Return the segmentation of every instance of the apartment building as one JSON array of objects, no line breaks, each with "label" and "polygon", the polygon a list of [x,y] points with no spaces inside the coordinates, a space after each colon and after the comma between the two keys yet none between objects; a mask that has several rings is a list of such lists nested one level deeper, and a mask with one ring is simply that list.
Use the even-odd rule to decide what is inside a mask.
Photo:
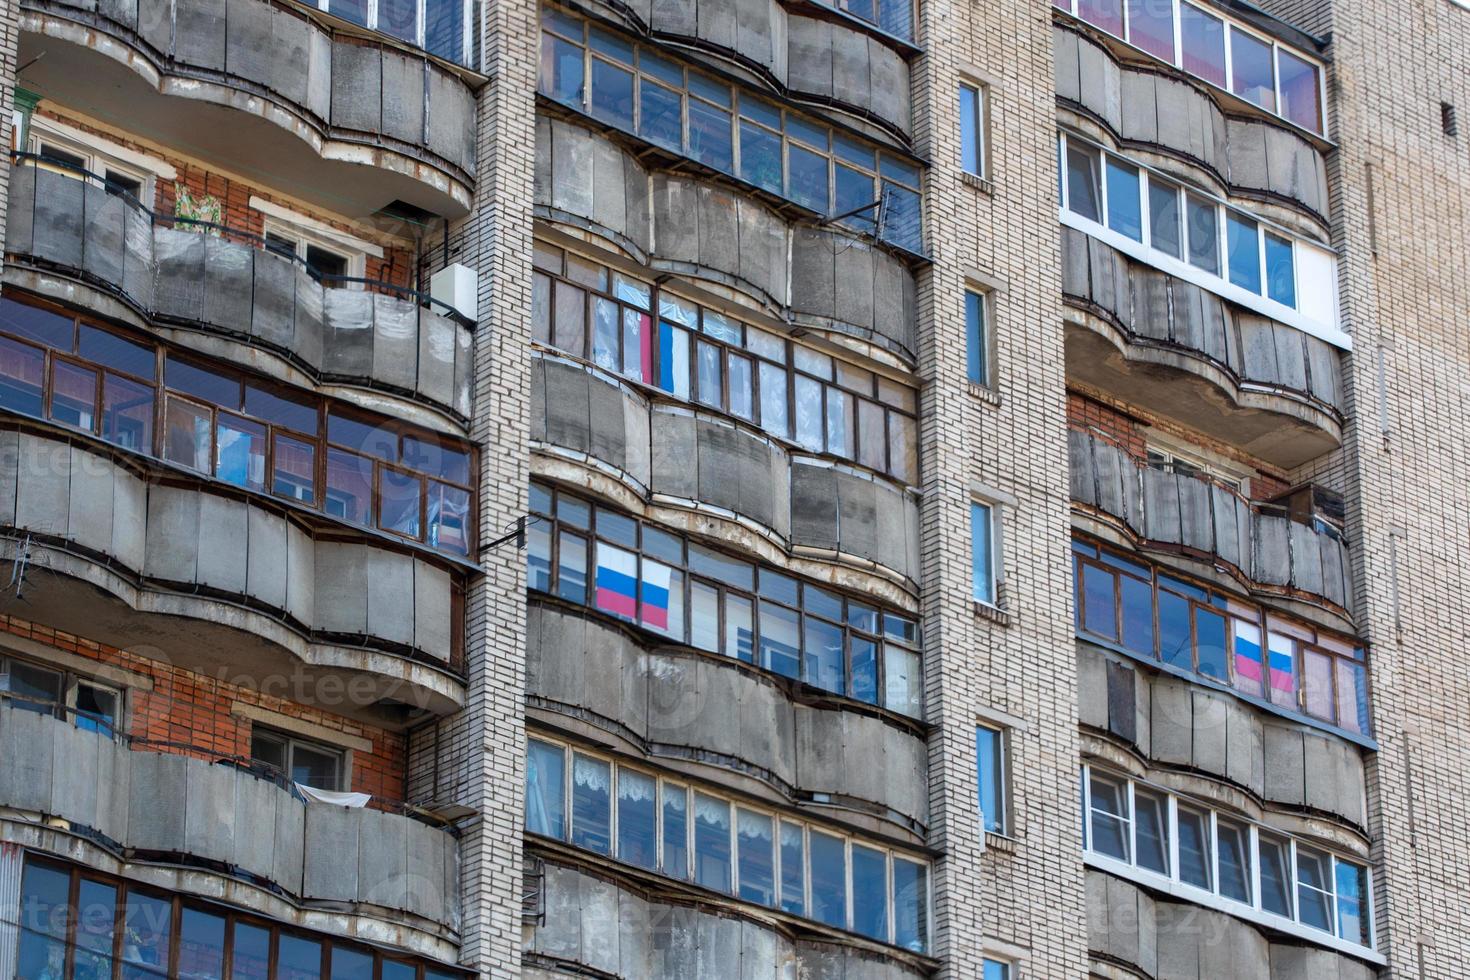
[{"label": "apartment building", "polygon": [[1457,433],[1470,306],[1452,255],[1470,240],[1459,111],[1470,111],[1470,11],[1451,0],[1397,6],[1305,0],[1056,0],[1054,4],[896,0],[19,0],[0,9],[0,135],[12,149],[0,186],[0,977],[430,980],[471,977],[1351,980],[1466,976],[1465,637],[1466,483]]}]

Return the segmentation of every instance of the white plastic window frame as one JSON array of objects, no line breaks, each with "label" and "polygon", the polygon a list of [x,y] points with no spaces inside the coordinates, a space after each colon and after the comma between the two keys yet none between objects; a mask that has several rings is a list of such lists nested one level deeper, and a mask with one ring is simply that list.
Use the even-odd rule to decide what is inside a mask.
[{"label": "white plastic window frame", "polygon": [[[1295,232],[1115,152],[1092,139],[1064,129],[1058,133],[1059,222],[1098,239],[1137,260],[1345,350],[1351,350],[1351,338],[1341,329],[1337,295],[1337,252],[1325,244],[1309,240]],[[1214,273],[1189,263],[1187,202],[1181,208],[1181,257],[1177,258],[1151,245],[1150,181],[1156,179],[1180,189],[1185,201],[1190,197],[1208,202],[1216,211],[1215,245],[1221,272]],[[1107,163],[1111,157],[1139,171],[1139,213],[1142,241],[1136,240],[1109,227]],[[1257,261],[1262,290],[1259,294],[1229,281],[1227,213],[1237,213],[1257,226]],[[1067,161],[1068,147],[1075,145],[1098,158],[1099,221],[1071,211]],[[1331,261],[1331,280],[1324,291],[1331,305],[1331,322],[1323,322],[1302,312],[1303,255],[1308,248]],[[1291,243],[1295,308],[1270,298],[1264,247],[1268,232]]]},{"label": "white plastic window frame", "polygon": [[[960,165],[963,172],[988,185],[992,178],[991,169],[990,116],[991,91],[988,83],[962,74],[956,87],[957,110],[964,90],[974,93],[975,109],[973,117],[967,120],[964,114],[959,115],[961,151]],[[963,142],[964,126],[968,123],[974,126],[975,132],[977,170],[970,170],[964,166],[963,153]]]},{"label": "white plastic window frame", "polygon": [[[416,30],[414,39],[405,39],[396,34],[383,30],[378,26],[380,0],[367,0],[367,28],[386,37],[406,43],[427,52],[427,7],[430,0],[417,0]],[[474,23],[473,18],[476,0],[460,0],[463,8],[462,13],[463,34],[460,40],[460,58],[449,59],[458,65],[474,69],[471,59]],[[332,0],[305,0],[327,14],[332,14]]]},{"label": "white plastic window frame", "polygon": [[[1066,4],[1057,8],[1093,28],[1114,37],[1150,58],[1176,67],[1201,83],[1273,116],[1290,127],[1328,140],[1326,65],[1322,60],[1294,46],[1282,43],[1270,35],[1245,25],[1218,9],[1203,3],[1188,3],[1192,7],[1222,22],[1226,84],[1222,87],[1184,68],[1180,8],[1189,0],[1172,0],[1172,15],[1174,60],[1169,62],[1133,43],[1127,35],[1131,34],[1127,0],[1119,0],[1124,26],[1124,36],[1117,35],[1083,18],[1076,12],[1078,0],[1066,0]],[[1232,31],[1242,33],[1271,47],[1274,101],[1276,109],[1268,109],[1234,92]],[[1281,114],[1280,54],[1282,50],[1315,68],[1318,82],[1318,107],[1321,118],[1321,131],[1304,127]],[[1450,0],[1460,5],[1470,7],[1470,0]]]},{"label": "white plastic window frame", "polygon": [[62,132],[47,124],[47,120],[33,115],[28,133],[27,151],[40,156],[44,145],[51,145],[82,158],[87,171],[105,179],[110,171],[137,181],[140,187],[138,198],[143,207],[151,208],[154,200],[155,172],[122,159],[116,153],[110,153],[105,145]]},{"label": "white plastic window frame", "polygon": [[[366,263],[366,253],[350,245],[345,238],[334,238],[274,216],[266,216],[261,233],[263,238],[272,234],[293,240],[295,244],[295,254],[304,263],[306,259],[308,243],[346,259],[346,276],[360,278],[365,277]],[[335,284],[336,288],[362,289],[364,284],[354,282]]]},{"label": "white plastic window frame", "polygon": [[[1330,857],[1331,890],[1328,915],[1333,932],[1322,931],[1299,921],[1300,908],[1297,857],[1298,840],[1294,835],[1265,826],[1238,814],[1226,814],[1224,819],[1248,829],[1251,903],[1244,903],[1219,893],[1218,809],[1201,801],[1187,800],[1185,806],[1208,814],[1211,889],[1207,890],[1184,881],[1180,877],[1178,822],[1179,795],[1175,791],[1084,763],[1081,778],[1084,860],[1087,865],[1137,882],[1192,903],[1274,928],[1293,936],[1379,964],[1388,962],[1377,950],[1373,889],[1374,869],[1365,861],[1343,856],[1330,848],[1313,843],[1302,844]],[[1091,787],[1094,772],[1106,779],[1123,785],[1124,792],[1128,861],[1093,850]],[[1140,785],[1165,798],[1170,872],[1163,875],[1138,865],[1135,789]],[[1290,902],[1294,917],[1286,918],[1263,908],[1261,893],[1260,837],[1262,833],[1288,843]],[[1338,912],[1335,872],[1340,861],[1365,870],[1362,916],[1368,928],[1369,946],[1363,946],[1337,936]]]}]

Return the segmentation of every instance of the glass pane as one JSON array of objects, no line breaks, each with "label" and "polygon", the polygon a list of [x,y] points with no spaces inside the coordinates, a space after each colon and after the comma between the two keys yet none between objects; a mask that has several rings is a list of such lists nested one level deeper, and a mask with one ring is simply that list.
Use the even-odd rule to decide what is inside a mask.
[{"label": "glass pane", "polygon": [[968,291],[965,297],[966,309],[967,376],[970,381],[984,386],[989,383],[988,371],[989,359],[985,301],[982,295]]},{"label": "glass pane", "polygon": [[1217,819],[1218,866],[1220,879],[1219,888],[1221,895],[1248,904],[1252,901],[1251,889],[1252,873],[1250,865],[1249,836],[1248,829],[1239,824]]},{"label": "glass pane", "polygon": [[780,825],[781,893],[781,907],[784,911],[803,916],[805,909],[805,849],[803,832],[801,826],[782,821]]},{"label": "glass pane", "polygon": [[1089,839],[1092,850],[1125,861],[1129,861],[1128,823],[1126,785],[1103,777],[1094,773],[1090,778],[1091,813],[1091,830]]},{"label": "glass pane", "polygon": [[1083,629],[1087,632],[1111,640],[1117,640],[1117,617],[1115,593],[1116,576],[1111,572],[1096,565],[1080,564],[1081,578],[1082,620]]},{"label": "glass pane", "polygon": [[1224,26],[1222,21],[1187,3],[1180,3],[1182,63],[1185,70],[1215,85],[1223,88],[1226,84]]},{"label": "glass pane", "polygon": [[398,460],[398,439],[396,433],[388,428],[341,414],[334,410],[328,415],[328,437],[330,441],[344,447],[390,462]]},{"label": "glass pane", "polygon": [[780,438],[789,438],[791,434],[789,425],[787,391],[787,373],[782,367],[762,361],[759,365],[759,374],[761,417],[760,422],[765,431]]},{"label": "glass pane", "polygon": [[533,342],[551,344],[551,305],[552,283],[549,277],[540,273],[532,273],[532,299],[531,306],[532,314]]},{"label": "glass pane", "polygon": [[652,322],[649,316],[630,309],[623,309],[623,373],[639,380],[651,383],[653,379],[652,350]]},{"label": "glass pane", "polygon": [[1275,87],[1271,44],[1232,26],[1231,31],[1231,57],[1232,91],[1246,99],[1270,111],[1275,111]]},{"label": "glass pane", "polygon": [[1261,865],[1260,873],[1261,887],[1261,906],[1265,910],[1287,918],[1292,917],[1291,892],[1288,847],[1285,841],[1260,834],[1258,838],[1258,847]]},{"label": "glass pane", "polygon": [[1366,673],[1362,664],[1353,663],[1345,659],[1337,659],[1336,664],[1337,681],[1336,686],[1338,703],[1337,724],[1351,731],[1366,733],[1369,727],[1366,680]]},{"label": "glass pane", "polygon": [[921,718],[923,714],[923,683],[921,661],[917,654],[892,644],[884,644],[884,705],[889,709],[914,718]]},{"label": "glass pane", "polygon": [[1233,641],[1233,659],[1236,688],[1246,693],[1261,696],[1263,692],[1263,654],[1258,626],[1239,620],[1231,619]]},{"label": "glass pane", "polygon": [[334,944],[331,950],[331,961],[330,980],[374,980],[374,957],[366,951]]},{"label": "glass pane", "polygon": [[[717,408],[723,407],[723,350],[715,345],[700,341],[697,346],[697,379],[698,383],[697,398],[701,403]],[[747,406],[746,413],[748,416],[748,388],[746,399]]]},{"label": "glass pane", "polygon": [[1068,209],[1081,217],[1094,221],[1101,221],[1101,197],[1098,152],[1069,140],[1066,146],[1066,167],[1068,198]]},{"label": "glass pane", "polygon": [[1297,879],[1297,895],[1300,921],[1304,924],[1329,932],[1333,931],[1330,913],[1329,890],[1332,886],[1331,859],[1327,854],[1299,845],[1296,849]]},{"label": "glass pane", "polygon": [[647,628],[677,640],[684,640],[684,604],[683,571],[646,559],[642,563],[642,574],[640,592],[641,601],[639,611],[640,623]]},{"label": "glass pane", "polygon": [[844,840],[811,829],[809,834],[811,908],[808,915],[817,921],[840,928],[846,928],[846,857]]},{"label": "glass pane", "polygon": [[133,451],[152,453],[152,429],[154,414],[154,388],[109,373],[104,376],[101,435],[105,441]]},{"label": "glass pane", "polygon": [[469,53],[465,48],[464,4],[459,0],[425,0],[425,48],[434,55],[463,64],[469,64]]},{"label": "glass pane", "polygon": [[154,347],[142,345],[84,323],[80,325],[78,353],[86,359],[116,370],[153,381],[156,374],[156,356]]},{"label": "glass pane", "polygon": [[745,590],[752,589],[754,580],[753,569],[749,563],[737,560],[695,544],[690,544],[688,557],[690,570],[731,586]]},{"label": "glass pane", "polygon": [[689,332],[664,321],[659,321],[658,386],[682,399],[689,398],[690,366]]},{"label": "glass pane", "polygon": [[[78,894],[73,975],[74,980],[110,980],[113,974],[112,954],[116,915],[116,888],[109,884],[82,878],[78,884]],[[181,976],[219,976],[222,964],[215,964],[213,974],[185,973]],[[190,966],[181,951],[180,971],[190,970]],[[31,976],[22,970],[20,976]],[[45,971],[37,976],[48,976]],[[30,923],[22,922],[28,929]]]},{"label": "glass pane", "polygon": [[1228,681],[1227,664],[1227,647],[1224,616],[1196,607],[1196,638],[1198,654],[1198,669],[1200,673],[1222,681]]},{"label": "glass pane", "polygon": [[597,529],[599,536],[620,545],[632,548],[638,547],[638,522],[630,517],[600,506],[597,511]]},{"label": "glass pane", "polygon": [[[20,929],[17,977],[53,977],[59,980],[64,976],[70,876],[68,872],[27,861],[23,871],[20,894]],[[105,913],[109,924],[115,913]]]},{"label": "glass pane", "polygon": [[95,403],[97,392],[97,375],[95,371],[62,361],[54,361],[51,400],[48,418],[63,424],[91,431],[95,422]]},{"label": "glass pane", "polygon": [[1227,245],[1230,282],[1253,293],[1261,293],[1261,266],[1258,224],[1227,208]]},{"label": "glass pane", "polygon": [[47,347],[65,351],[72,351],[74,342],[74,322],[72,318],[40,307],[19,303],[7,298],[0,301],[0,328],[17,336],[32,339]]},{"label": "glass pane", "polygon": [[788,185],[787,196],[796,203],[822,214],[828,213],[829,179],[827,157],[792,143],[788,149]]},{"label": "glass pane", "polygon": [[279,937],[277,957],[276,980],[318,980],[321,976],[321,962],[322,954],[321,945],[318,941],[301,936],[282,932]]},{"label": "glass pane", "polygon": [[381,467],[379,471],[379,527],[414,538],[420,537],[420,516],[423,482],[420,477]]},{"label": "glass pane", "polygon": [[596,588],[595,605],[598,609],[634,622],[636,609],[637,559],[634,554],[599,541],[597,547]]},{"label": "glass pane", "polygon": [[1155,0],[1128,0],[1128,30],[1130,42],[1147,52],[1154,55],[1171,64],[1175,61],[1173,9],[1172,3]]},{"label": "glass pane", "polygon": [[527,831],[559,839],[565,838],[565,751],[559,746],[532,739],[528,743],[526,800],[525,805],[525,824]]},{"label": "glass pane", "polygon": [[979,803],[986,831],[999,834],[1006,831],[1004,784],[1003,738],[999,731],[981,726],[976,730],[976,745],[979,791]]},{"label": "glass pane", "polygon": [[752,621],[752,600],[727,593],[725,599],[725,630],[724,653],[747,663],[754,663],[754,633]]},{"label": "glass pane", "polygon": [[696,99],[689,99],[688,104],[689,132],[689,155],[694,159],[715,169],[728,173],[733,171],[733,144],[731,116],[728,112]]},{"label": "glass pane", "polygon": [[1187,194],[1186,219],[1188,230],[1189,262],[1199,268],[1217,276],[1220,272],[1219,238],[1217,208],[1212,202]]},{"label": "glass pane", "polygon": [[620,768],[618,774],[618,856],[622,861],[650,869],[656,869],[658,857],[656,782],[654,777],[633,770]]},{"label": "glass pane", "polygon": [[405,434],[402,439],[403,447],[403,464],[409,468],[457,484],[464,485],[470,482],[470,456],[468,452],[428,438]]},{"label": "glass pane", "polygon": [[1121,0],[1077,0],[1077,16],[1119,37],[1123,37],[1123,16]]},{"label": "glass pane", "polygon": [[1136,788],[1134,800],[1136,815],[1136,862],[1141,867],[1167,876],[1169,872],[1168,808],[1166,797]]},{"label": "glass pane", "polygon": [[[852,637],[849,641],[850,647],[851,697],[872,704],[879,704],[879,670],[877,645],[874,641],[858,637]],[[907,702],[906,692],[900,692],[900,700]]]},{"label": "glass pane", "polygon": [[1150,656],[1154,655],[1153,591],[1150,583],[1124,575],[1119,577],[1122,612],[1123,645],[1129,650]]},{"label": "glass pane", "polygon": [[[858,421],[859,433],[858,460],[862,465],[881,471],[887,469],[887,442],[885,436],[885,411],[879,404],[864,399],[858,399]],[[829,389],[829,395],[835,393],[835,389]]]},{"label": "glass pane", "polygon": [[783,676],[795,678],[800,677],[801,665],[799,653],[799,618],[795,611],[764,600],[760,603],[760,665]]},{"label": "glass pane", "polygon": [[339,791],[343,789],[340,776],[340,756],[336,753],[319,750],[293,742],[291,757],[291,776],[294,782],[330,791]]},{"label": "glass pane", "polygon": [[365,27],[369,25],[368,13],[369,5],[368,0],[328,0],[328,4],[322,5],[333,15]]},{"label": "glass pane", "polygon": [[591,61],[591,112],[594,117],[632,132],[634,119],[633,80],[632,72],[595,57]]},{"label": "glass pane", "polygon": [[579,357],[584,355],[585,345],[586,292],[563,281],[556,281],[554,285],[555,313],[553,328],[553,344],[558,348]]},{"label": "glass pane", "polygon": [[1285,49],[1278,49],[1279,84],[1281,95],[1281,114],[1292,122],[1313,132],[1319,133],[1323,130],[1320,97],[1319,69]]},{"label": "glass pane", "polygon": [[695,817],[695,882],[720,892],[729,892],[731,888],[731,855],[729,803],[695,791],[694,797]]},{"label": "glass pane", "polygon": [[237,921],[233,924],[232,963],[231,980],[268,980],[270,965],[270,933],[268,929]]},{"label": "glass pane", "polygon": [[256,490],[265,489],[265,475],[266,431],[264,426],[233,415],[222,413],[218,416],[215,462],[215,475],[226,482]]},{"label": "glass pane", "polygon": [[971,503],[972,593],[976,601],[993,605],[995,601],[992,531],[992,510],[987,504]]},{"label": "glass pane", "polygon": [[125,899],[125,932],[121,948],[122,976],[125,980],[166,976],[168,970],[172,924],[172,903],[156,897],[130,892]]},{"label": "glass pane", "polygon": [[665,782],[662,788],[662,867],[663,873],[682,880],[688,879],[688,811],[687,791],[685,787]]},{"label": "glass pane", "polygon": [[842,222],[865,233],[873,233],[876,229],[878,195],[876,191],[874,176],[837,162],[834,166],[834,200],[832,210],[833,214],[847,214]]},{"label": "glass pane", "polygon": [[253,417],[311,435],[319,434],[319,410],[315,403],[286,396],[252,385],[246,385],[244,411]]},{"label": "glass pane", "polygon": [[210,404],[229,409],[241,408],[242,388],[239,379],[170,355],[167,359],[165,367],[165,382],[168,387],[196,397]]},{"label": "glass pane", "polygon": [[[186,906],[181,910],[178,962],[178,977],[212,980],[223,975],[226,919],[222,916]],[[367,980],[372,980],[369,972]]]},{"label": "glass pane", "polygon": [[1332,658],[1313,650],[1303,650],[1302,664],[1303,670],[1303,699],[1307,713],[1327,721],[1332,721],[1335,702],[1333,687],[1333,667]]},{"label": "glass pane", "polygon": [[[783,193],[783,174],[781,160],[781,140],[779,135],[742,119],[740,126],[741,154],[741,177],[756,186],[778,195]],[[749,104],[750,100],[743,100],[743,105]]]},{"label": "glass pane", "polygon": [[1291,241],[1268,231],[1265,235],[1265,257],[1267,292],[1269,298],[1289,307],[1296,307],[1296,285],[1295,281],[1293,247]]},{"label": "glass pane", "polygon": [[600,367],[612,371],[617,371],[619,366],[619,307],[614,301],[600,297],[594,297],[593,361]]},{"label": "glass pane", "polygon": [[775,906],[775,878],[773,820],[770,816],[737,808],[737,823],[739,866],[739,895],[741,899],[769,906]]},{"label": "glass pane", "polygon": [[812,451],[820,452],[824,448],[823,423],[822,385],[817,381],[802,375],[797,375],[794,381],[796,420],[796,428],[795,439],[802,447]]},{"label": "glass pane", "polygon": [[961,133],[961,167],[967,172],[977,175],[981,175],[982,147],[982,126],[981,103],[979,90],[972,86],[962,85],[959,89],[959,106]]},{"label": "glass pane", "polygon": [[1110,156],[1106,162],[1107,179],[1108,228],[1136,241],[1142,242],[1142,217],[1140,176],[1137,168]]},{"label": "glass pane", "polygon": [[309,505],[315,503],[315,445],[289,437],[277,436],[275,440],[272,491],[277,495],[294,499]]},{"label": "glass pane", "polygon": [[[417,980],[417,965],[410,963],[385,959],[382,961],[381,980]],[[433,978],[437,971],[429,970],[427,976]]]},{"label": "glass pane", "polygon": [[583,51],[579,47],[559,38],[543,33],[541,44],[541,59],[538,85],[541,91],[554,100],[581,109],[583,81]]},{"label": "glass pane", "polygon": [[1179,841],[1180,880],[1207,890],[1211,890],[1211,852],[1209,818],[1207,813],[1180,805],[1177,810],[1177,830]]},{"label": "glass pane", "polygon": [[918,953],[925,952],[927,947],[928,897],[928,867],[921,863],[911,861],[895,856],[893,860],[894,916],[894,933],[893,942],[900,947]]},{"label": "glass pane", "polygon": [[1367,902],[1368,893],[1366,868],[1338,858],[1335,862],[1336,868],[1337,923],[1339,937],[1363,946],[1368,946],[1370,941]]},{"label": "glass pane", "polygon": [[852,847],[852,888],[853,928],[856,932],[883,941],[888,939],[887,859],[884,852],[854,843]]},{"label": "glass pane", "polygon": [[529,521],[526,529],[527,545],[527,588],[536,591],[549,591],[551,583],[551,532],[549,522],[544,519]]},{"label": "glass pane", "polygon": [[587,602],[587,538],[564,531],[560,535],[559,547],[556,560],[556,594],[573,602]]},{"label": "glass pane", "polygon": [[359,525],[368,525],[371,520],[372,472],[374,464],[371,459],[330,448],[327,453],[327,478],[325,510],[329,514]]},{"label": "glass pane", "polygon": [[729,411],[736,416],[748,420],[754,420],[754,408],[752,386],[752,366],[749,358],[730,353],[727,357],[730,392],[729,397]]},{"label": "glass pane", "polygon": [[824,690],[839,694],[846,694],[843,636],[841,628],[808,615],[804,628],[805,681]]},{"label": "glass pane", "polygon": [[692,581],[690,587],[691,596],[690,613],[690,643],[697,648],[713,652],[720,652],[719,596],[716,588],[697,581]]},{"label": "glass pane", "polygon": [[611,768],[608,762],[574,753],[572,787],[572,843],[603,854],[609,854],[611,850]]},{"label": "glass pane", "polygon": [[39,349],[0,337],[0,405],[19,413],[39,418],[42,413],[44,354]]},{"label": "glass pane", "polygon": [[1267,637],[1269,670],[1270,695],[1272,703],[1294,709],[1299,707],[1296,690],[1297,674],[1295,643],[1291,638],[1275,632],[1269,632]]},{"label": "glass pane", "polygon": [[464,556],[470,554],[470,495],[468,491],[430,480],[427,501],[428,525],[428,544],[441,550]]},{"label": "glass pane", "polygon": [[212,441],[211,414],[207,408],[170,397],[166,406],[165,458],[206,474],[211,472],[211,457]]},{"label": "glass pane", "polygon": [[[1148,179],[1150,215],[1150,243],[1152,247],[1175,258],[1182,258],[1180,219],[1180,189],[1176,186],[1151,175]],[[1145,3],[1149,0],[1138,0]]]}]

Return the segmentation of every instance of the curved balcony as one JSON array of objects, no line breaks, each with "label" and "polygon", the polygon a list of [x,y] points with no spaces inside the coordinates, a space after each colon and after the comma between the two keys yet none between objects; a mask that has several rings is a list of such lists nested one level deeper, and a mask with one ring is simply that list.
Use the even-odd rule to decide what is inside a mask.
[{"label": "curved balcony", "polygon": [[1301,980],[1308,977],[1336,980],[1371,980],[1379,974],[1372,965],[1335,951],[1273,940],[1256,927],[1226,914],[1158,896],[1131,883],[1096,870],[1086,871],[1089,949],[1095,962],[1119,963],[1148,977],[1167,976],[1174,980],[1215,980],[1222,977],[1250,977],[1265,980]]},{"label": "curved balcony", "polygon": [[468,77],[421,53],[336,32],[294,5],[261,0],[229,0],[199,0],[187,4],[156,0],[120,4],[64,0],[25,0],[21,13],[20,59],[30,62],[43,48],[47,57],[33,62],[27,82],[57,101],[96,118],[124,121],[131,132],[166,146],[181,146],[265,186],[288,186],[297,197],[331,203],[334,210],[352,216],[368,215],[398,199],[449,218],[469,211],[475,171],[475,95]]},{"label": "curved balcony", "polygon": [[661,980],[684,980],[691,977],[739,977],[743,980],[786,980],[795,968],[800,976],[873,980],[914,980],[931,975],[934,962],[915,956],[886,954],[862,945],[841,943],[784,916],[778,923],[769,912],[743,916],[732,903],[700,903],[698,894],[680,899],[671,895],[667,880],[655,880],[647,886],[611,881],[560,857],[544,861],[544,902],[547,914],[526,943],[525,977],[548,980],[565,975],[564,967],[578,966],[597,971],[596,975]]},{"label": "curved balcony", "polygon": [[447,830],[400,812],[308,802],[291,784],[250,771],[247,760],[221,759],[213,753],[177,746],[153,752],[146,742],[87,731],[66,720],[25,708],[25,702],[0,700],[0,803],[10,819],[63,827],[132,860],[160,860],[242,880],[288,896],[295,904],[398,922],[434,935],[453,938],[459,929],[458,844]]},{"label": "curved balcony", "polygon": [[277,353],[320,382],[366,387],[423,402],[461,421],[470,413],[473,378],[472,326],[448,309],[411,290],[373,282],[371,292],[350,281],[315,276],[297,257],[266,248],[263,239],[236,230],[157,215],[128,196],[106,192],[101,179],[79,171],[62,173],[26,154],[11,170],[5,248],[9,264],[62,275],[115,295],[148,320],[232,338]]},{"label": "curved balcony", "polygon": [[540,116],[537,121],[535,200],[538,217],[591,230],[655,269],[706,279],[743,291],[762,304],[812,326],[858,337],[912,360],[914,355],[917,291],[913,274],[904,262],[883,248],[835,229],[791,222],[749,196],[715,186],[704,180],[651,169],[605,137],[567,121]]},{"label": "curved balcony", "polygon": [[1277,595],[1321,606],[1337,614],[1350,615],[1352,595],[1350,554],[1341,536],[1291,520],[1267,505],[1251,502],[1212,481],[1149,468],[1119,447],[1084,431],[1069,431],[1071,490],[1072,502],[1106,516],[1145,547],[1199,556],[1230,566],[1252,591]]},{"label": "curved balcony", "polygon": [[[439,713],[453,710],[463,701],[456,623],[455,577],[445,565],[375,541],[341,539],[329,525],[307,523],[301,514],[259,497],[161,467],[148,472],[79,436],[14,428],[0,431],[0,535],[9,539],[3,561],[48,569],[26,591],[28,606],[38,620],[124,648],[138,646],[159,650],[176,662],[213,668],[225,663],[242,678],[299,677],[302,701],[310,701],[330,686],[339,692],[344,671],[364,685],[353,706],[370,714],[396,702]],[[70,579],[89,583],[96,591],[80,590]]]},{"label": "curved balcony", "polygon": [[628,742],[640,753],[681,764],[701,763],[700,774],[747,789],[750,781],[773,802],[798,804],[817,798],[898,825],[922,842],[928,814],[927,749],[921,730],[817,696],[794,697],[792,685],[730,657],[708,656],[689,649],[646,643],[615,625],[550,603],[533,603],[528,610],[527,691],[532,707],[586,720]]},{"label": "curved balcony", "polygon": [[790,449],[758,431],[712,415],[651,399],[595,369],[543,354],[532,361],[531,440],[542,453],[572,459],[608,473],[641,497],[684,505],[748,525],[783,548],[821,556],[875,570],[902,583],[917,583],[920,572],[917,504],[912,494],[894,481]]},{"label": "curved balcony", "polygon": [[1150,762],[1207,774],[1247,792],[1255,800],[1330,815],[1354,828],[1366,827],[1366,777],[1362,752],[1356,743],[1315,729],[1318,722],[1297,714],[1313,728],[1272,716],[1272,709],[1260,710],[1238,696],[1165,674],[1132,666],[1085,644],[1078,645],[1080,723],[1132,747]]},{"label": "curved balcony", "polygon": [[1062,227],[1063,292],[1068,304],[1067,368],[1070,376],[1185,424],[1284,468],[1296,467],[1341,445],[1340,360],[1335,347],[1295,328],[1235,306],[1199,286],[1140,263],[1078,229]]},{"label": "curved balcony", "polygon": [[1118,140],[1168,154],[1208,169],[1227,191],[1284,204],[1325,226],[1330,209],[1324,153],[1312,139],[1280,120],[1242,113],[1229,95],[1151,59],[1142,63],[1122,61],[1100,43],[1074,27],[1057,24],[1054,33],[1058,99],[1106,126]]}]

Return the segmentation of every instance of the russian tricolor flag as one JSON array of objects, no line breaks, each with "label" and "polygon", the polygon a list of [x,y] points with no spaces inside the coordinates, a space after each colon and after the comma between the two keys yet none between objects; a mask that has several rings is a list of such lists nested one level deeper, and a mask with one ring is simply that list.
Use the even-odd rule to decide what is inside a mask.
[{"label": "russian tricolor flag", "polygon": [[1290,638],[1273,633],[1268,636],[1270,685],[1274,692],[1280,692],[1295,696],[1294,644]]},{"label": "russian tricolor flag", "polygon": [[598,541],[597,549],[596,588],[596,608],[634,621],[636,612],[637,564],[636,555]]},{"label": "russian tricolor flag", "polygon": [[642,610],[641,621],[643,625],[660,630],[667,630],[669,625],[669,610],[671,583],[671,569],[657,563],[644,560],[641,587]]},{"label": "russian tricolor flag", "polygon": [[1235,670],[1238,688],[1258,694],[1261,692],[1263,666],[1259,627],[1237,620],[1233,621]]}]

